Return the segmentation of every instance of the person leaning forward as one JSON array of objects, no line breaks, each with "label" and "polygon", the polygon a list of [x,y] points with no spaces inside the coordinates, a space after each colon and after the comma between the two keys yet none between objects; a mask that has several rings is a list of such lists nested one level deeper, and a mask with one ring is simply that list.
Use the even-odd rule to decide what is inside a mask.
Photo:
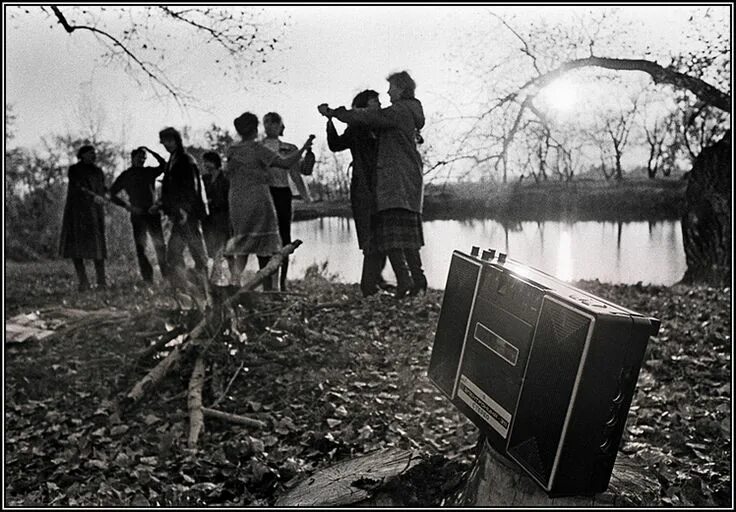
[{"label": "person leaning forward", "polygon": [[[162,276],[166,276],[166,254],[160,212],[149,212],[154,202],[155,179],[165,171],[166,161],[163,157],[146,147],[142,146],[131,151],[131,167],[127,169],[116,178],[109,190],[111,201],[125,207],[125,202],[117,196],[121,191],[125,191],[129,199],[131,213],[130,217],[138,263],[143,280],[148,283],[153,283],[153,268],[145,253],[145,247],[147,235],[151,237]],[[144,167],[147,152],[151,154],[157,161],[159,165],[155,167]]]}]

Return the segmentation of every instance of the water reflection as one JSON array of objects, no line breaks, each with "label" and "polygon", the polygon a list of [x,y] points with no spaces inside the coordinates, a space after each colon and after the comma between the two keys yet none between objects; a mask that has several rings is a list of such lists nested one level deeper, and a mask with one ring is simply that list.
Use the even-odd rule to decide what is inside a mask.
[{"label": "water reflection", "polygon": [[[600,222],[596,221],[564,222],[556,221],[503,223],[490,219],[470,219],[466,220],[437,220],[424,222],[426,244],[421,251],[430,288],[444,288],[452,250],[457,249],[469,252],[472,245],[500,250],[520,261],[567,280],[598,279],[604,282],[634,283],[639,282],[667,285],[675,284],[682,276],[686,266],[679,221],[637,222]],[[290,270],[290,277],[300,277],[309,265],[329,261],[327,272],[338,274],[340,281],[357,282],[361,276],[362,253],[358,250],[352,218],[330,217],[296,222],[292,226],[292,237],[301,239],[305,243],[293,255]],[[389,269],[384,274],[387,279],[394,278]]]}]

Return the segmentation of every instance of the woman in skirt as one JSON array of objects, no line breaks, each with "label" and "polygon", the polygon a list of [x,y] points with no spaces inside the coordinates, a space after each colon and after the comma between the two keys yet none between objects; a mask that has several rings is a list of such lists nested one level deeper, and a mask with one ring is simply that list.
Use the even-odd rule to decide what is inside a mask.
[{"label": "woman in skirt", "polygon": [[[288,169],[298,162],[303,152],[311,146],[311,138],[301,148],[283,156],[270,150],[257,140],[259,119],[254,114],[247,112],[235,119],[234,126],[242,140],[230,146],[227,151],[227,163],[224,172],[230,183],[228,201],[232,235],[225,246],[224,255],[234,256],[234,279],[237,283],[241,274],[247,263],[248,254],[257,254],[260,269],[267,264],[270,256],[279,251],[282,245],[278,226],[277,217],[269,186],[270,181],[269,167],[276,166]],[[273,289],[270,278],[264,284],[264,289]]]}]

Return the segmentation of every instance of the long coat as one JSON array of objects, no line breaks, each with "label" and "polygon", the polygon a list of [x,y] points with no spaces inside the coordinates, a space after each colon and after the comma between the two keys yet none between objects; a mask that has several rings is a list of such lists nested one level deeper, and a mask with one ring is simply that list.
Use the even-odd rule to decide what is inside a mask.
[{"label": "long coat", "polygon": [[334,111],[334,117],[350,125],[367,126],[379,131],[378,152],[376,170],[376,196],[378,212],[390,209],[398,208],[421,213],[423,205],[423,184],[422,161],[416,146],[416,131],[424,126],[425,120],[421,103],[415,99],[401,99],[386,108],[378,110],[359,109],[351,111],[341,107]]},{"label": "long coat", "polygon": [[103,206],[95,202],[92,196],[81,189],[85,188],[101,195],[105,194],[104,176],[102,170],[95,165],[79,162],[69,167],[67,197],[63,217],[59,249],[59,256],[66,258],[95,259],[106,259],[105,221]]},{"label": "long coat", "polygon": [[327,140],[329,149],[335,153],[349,148],[352,156],[352,173],[350,187],[350,195],[352,211],[360,250],[370,250],[371,216],[376,210],[375,195],[376,173],[376,165],[378,146],[378,137],[373,131],[364,126],[348,126],[342,135],[338,134],[332,122],[327,123]]}]

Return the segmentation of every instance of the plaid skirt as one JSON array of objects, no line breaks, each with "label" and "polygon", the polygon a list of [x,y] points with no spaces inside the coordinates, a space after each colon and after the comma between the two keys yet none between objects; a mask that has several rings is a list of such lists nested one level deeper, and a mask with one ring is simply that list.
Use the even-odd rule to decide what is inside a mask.
[{"label": "plaid skirt", "polygon": [[404,209],[390,209],[379,212],[373,216],[373,226],[370,247],[370,251],[385,252],[394,249],[420,249],[424,244],[421,214]]}]

